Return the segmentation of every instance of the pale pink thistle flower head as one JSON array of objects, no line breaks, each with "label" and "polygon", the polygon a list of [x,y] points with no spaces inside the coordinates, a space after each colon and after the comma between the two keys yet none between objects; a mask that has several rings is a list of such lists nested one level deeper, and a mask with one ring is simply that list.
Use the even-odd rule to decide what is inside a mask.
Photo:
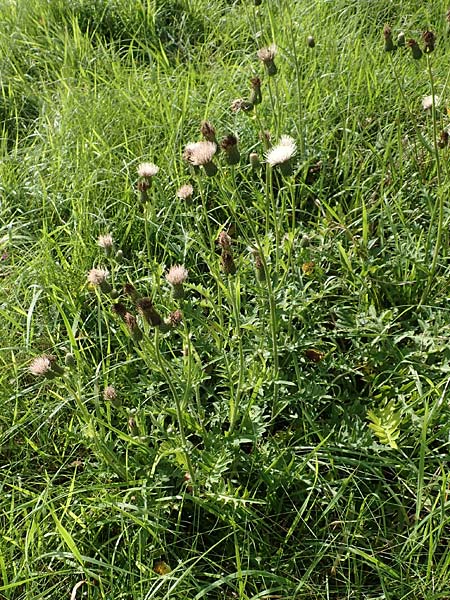
[{"label": "pale pink thistle flower head", "polygon": [[104,235],[100,235],[97,242],[98,246],[104,250],[106,256],[110,256],[113,250],[114,244],[113,239],[111,234],[106,234]]},{"label": "pale pink thistle flower head", "polygon": [[190,164],[195,167],[199,167],[202,166],[208,176],[214,176],[217,172],[217,167],[213,162],[213,158],[217,150],[217,146],[214,142],[208,141],[199,141],[201,142],[190,143],[186,146],[182,157]]},{"label": "pale pink thistle flower head", "polygon": [[108,282],[107,279],[109,275],[108,270],[103,269],[92,268],[89,273],[87,277],[88,283],[95,287],[99,287],[103,293],[107,293],[111,292],[112,288]]},{"label": "pale pink thistle flower head", "polygon": [[159,171],[159,167],[153,163],[146,162],[139,164],[138,171],[138,176],[146,179],[150,179],[156,175]]},{"label": "pale pink thistle flower head", "polygon": [[292,166],[291,161],[296,153],[296,144],[293,138],[284,134],[280,139],[279,143],[271,148],[266,154],[266,162],[273,168],[278,166],[283,174],[288,175],[292,173]]},{"label": "pale pink thistle flower head", "polygon": [[275,75],[277,72],[277,68],[274,60],[277,53],[277,49],[274,43],[268,47],[258,50],[257,55],[260,61],[262,61],[266,69],[268,75],[271,76]]},{"label": "pale pink thistle flower head", "polygon": [[183,184],[177,191],[177,197],[182,200],[187,200],[191,199],[194,189],[193,191],[193,186],[189,184]]},{"label": "pale pink thistle flower head", "polygon": [[50,355],[41,355],[43,356],[36,357],[29,366],[29,372],[35,376],[44,377],[50,379],[60,376],[64,373],[64,369],[58,365],[54,356]]},{"label": "pale pink thistle flower head", "polygon": [[188,272],[186,268],[182,265],[175,265],[170,268],[168,273],[166,275],[166,279],[172,287],[172,291],[174,299],[180,299],[184,298],[184,290],[183,285],[186,281],[188,277]]}]

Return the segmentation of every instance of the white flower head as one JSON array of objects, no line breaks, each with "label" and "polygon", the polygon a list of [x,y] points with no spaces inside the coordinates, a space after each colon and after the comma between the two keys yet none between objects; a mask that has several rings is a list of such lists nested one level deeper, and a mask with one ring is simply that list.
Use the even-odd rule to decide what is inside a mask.
[{"label": "white flower head", "polygon": [[[432,95],[428,95],[422,98],[422,106],[425,111],[430,110],[432,109],[433,103],[433,97]],[[441,98],[435,94],[434,99],[434,103],[435,107],[439,106],[441,102]]]},{"label": "white flower head", "polygon": [[184,284],[188,277],[188,272],[186,268],[182,265],[173,265],[169,270],[166,276],[167,281],[173,286],[180,285]]},{"label": "white flower head", "polygon": [[183,155],[184,159],[194,166],[203,166],[211,162],[216,152],[217,148],[216,143],[209,141],[201,141],[199,142],[189,143],[185,148]]},{"label": "white flower head", "polygon": [[257,55],[260,60],[265,63],[273,61],[277,53],[277,49],[275,44],[272,44],[268,47],[262,48],[258,50]]},{"label": "white flower head", "polygon": [[280,142],[269,150],[266,154],[266,160],[269,165],[273,167],[279,165],[289,162],[296,153],[296,144],[293,138],[287,135],[282,135],[280,141]]},{"label": "white flower head", "polygon": [[158,166],[152,163],[146,162],[139,164],[138,171],[139,178],[140,177],[147,178],[151,178],[157,174],[159,170]]},{"label": "white flower head", "polygon": [[94,268],[90,270],[87,278],[88,282],[95,286],[100,286],[105,283],[107,278],[109,274],[107,270]]},{"label": "white flower head", "polygon": [[111,234],[106,234],[104,235],[100,235],[98,239],[98,246],[105,250],[111,250],[113,246],[113,239]]},{"label": "white flower head", "polygon": [[46,376],[51,371],[52,365],[52,357],[46,355],[35,358],[30,365],[29,368],[30,373],[36,376]]},{"label": "white flower head", "polygon": [[192,197],[193,191],[193,186],[189,184],[183,184],[177,191],[177,197],[182,200],[187,200]]}]

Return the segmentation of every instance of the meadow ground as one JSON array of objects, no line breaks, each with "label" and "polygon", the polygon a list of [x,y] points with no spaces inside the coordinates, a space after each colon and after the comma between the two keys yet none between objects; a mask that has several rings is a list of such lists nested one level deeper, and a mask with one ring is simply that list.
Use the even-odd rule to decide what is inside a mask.
[{"label": "meadow ground", "polygon": [[444,600],[450,598],[449,421],[449,210],[450,46],[448,8],[442,1],[322,0],[182,0],[154,2],[139,0],[0,0],[1,146],[0,177],[0,598],[7,600],[110,600],[327,599]]}]

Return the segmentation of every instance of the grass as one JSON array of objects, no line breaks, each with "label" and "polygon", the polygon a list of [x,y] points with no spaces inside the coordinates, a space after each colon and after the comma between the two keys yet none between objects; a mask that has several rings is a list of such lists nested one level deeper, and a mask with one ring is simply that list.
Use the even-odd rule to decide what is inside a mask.
[{"label": "grass", "polygon": [[[4,25],[0,33],[1,111],[0,300],[1,327],[0,414],[0,597],[6,600],[69,598],[100,600],[300,599],[441,600],[448,598],[449,568],[449,386],[448,148],[436,140],[449,125],[446,5],[410,1],[407,9],[385,0],[274,2],[184,0],[161,2],[0,0]],[[240,164],[228,166],[223,151],[216,155],[217,176],[194,170],[182,157],[186,144],[199,140],[202,120],[213,122],[219,140],[231,133],[239,136]],[[408,47],[383,52],[384,24],[421,42],[424,29],[436,32],[435,51],[415,61]],[[291,176],[264,163],[265,152],[285,134],[298,145]],[[183,312],[178,327],[149,325],[124,285],[149,298],[163,322]],[[53,355],[65,373],[51,378],[33,376],[29,365],[41,355]],[[251,96],[250,78],[262,79],[262,102],[249,111],[231,111],[232,101]],[[145,204],[140,201],[137,170],[143,161],[158,164]],[[190,274],[179,299],[164,276],[173,265],[184,265]],[[277,75],[268,77],[256,51],[275,42]],[[113,293],[87,283],[92,268],[106,269]],[[115,250],[106,255],[97,238],[111,233]],[[177,189],[188,182],[194,187],[191,200],[177,198]],[[422,97],[432,94],[441,97],[428,112],[422,109]],[[250,152],[257,152],[263,165],[253,170],[247,162]]]}]

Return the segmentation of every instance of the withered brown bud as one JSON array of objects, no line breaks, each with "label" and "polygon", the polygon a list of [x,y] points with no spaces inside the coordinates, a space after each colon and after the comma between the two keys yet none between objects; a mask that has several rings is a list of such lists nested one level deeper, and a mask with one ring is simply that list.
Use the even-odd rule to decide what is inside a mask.
[{"label": "withered brown bud", "polygon": [[205,140],[216,143],[216,132],[214,126],[208,121],[204,121],[201,123],[201,127],[200,129],[201,133]]},{"label": "withered brown bud", "polygon": [[422,38],[424,45],[424,52],[428,54],[429,53],[433,52],[435,48],[435,34],[431,31],[426,31],[422,33]]},{"label": "withered brown bud", "polygon": [[162,322],[162,318],[156,310],[150,298],[145,297],[138,300],[137,304],[137,308],[139,312],[148,323],[152,326],[159,326]]},{"label": "withered brown bud", "polygon": [[416,60],[420,59],[422,56],[422,51],[419,46],[416,40],[415,39],[412,39],[408,40],[407,45],[411,50],[413,58]]},{"label": "withered brown bud", "polygon": [[383,29],[383,34],[385,42],[385,46],[384,47],[386,52],[392,52],[394,49],[394,45],[392,37],[392,30],[390,26],[386,24]]},{"label": "withered brown bud", "polygon": [[221,256],[221,265],[223,272],[227,275],[231,274],[232,275],[236,273],[236,266],[234,262],[233,256],[230,250],[223,248]]}]

